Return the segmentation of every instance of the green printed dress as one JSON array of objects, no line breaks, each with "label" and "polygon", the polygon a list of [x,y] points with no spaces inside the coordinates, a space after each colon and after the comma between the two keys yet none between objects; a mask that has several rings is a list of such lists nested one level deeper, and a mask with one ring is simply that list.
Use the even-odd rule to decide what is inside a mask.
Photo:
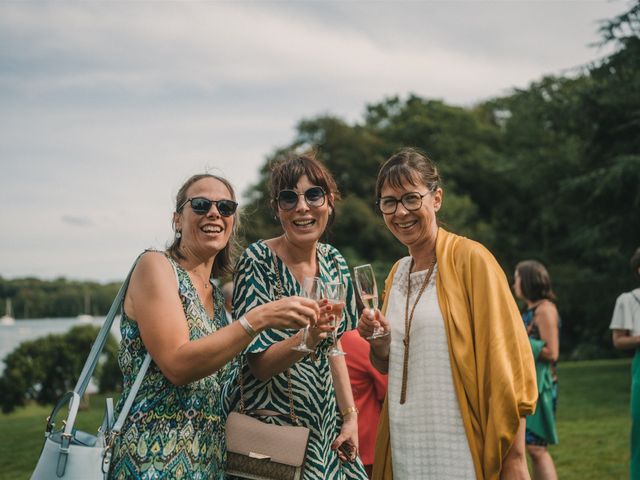
[{"label": "green printed dress", "polygon": [[[317,361],[308,355],[290,367],[295,414],[302,424],[310,429],[310,438],[304,474],[304,480],[334,479],[367,479],[364,468],[359,458],[354,463],[342,463],[330,446],[339,434],[342,422],[338,411],[333,382],[326,353],[332,345],[326,339],[317,347]],[[301,286],[287,267],[262,240],[247,247],[237,264],[234,285],[233,306],[234,318],[239,318],[257,306],[277,299],[276,261],[284,296],[301,295]],[[253,377],[244,361],[245,402],[247,410],[264,409],[275,411],[285,414],[277,417],[264,417],[265,421],[285,425],[290,424],[288,387],[286,371],[264,382]],[[343,281],[347,286],[347,297],[344,318],[337,331],[339,337],[347,330],[355,328],[357,319],[354,291],[346,262],[335,248],[326,244],[318,244],[318,257],[320,276],[327,281]],[[245,352],[256,353],[264,351],[274,344],[296,334],[297,330],[272,330],[264,331],[254,339]]]},{"label": "green printed dress", "polygon": [[[150,365],[119,437],[116,442],[109,479],[216,479],[223,479],[226,457],[222,400],[230,367],[226,366],[214,374],[182,386],[174,386],[162,373],[153,361]],[[189,328],[190,339],[194,340],[208,335],[227,324],[222,293],[214,286],[214,319],[209,318],[186,271],[167,256],[175,271],[180,297]],[[142,342],[137,323],[126,316],[123,309],[121,324],[122,337],[118,360],[124,376],[124,391],[116,410],[118,414],[147,352]]]}]

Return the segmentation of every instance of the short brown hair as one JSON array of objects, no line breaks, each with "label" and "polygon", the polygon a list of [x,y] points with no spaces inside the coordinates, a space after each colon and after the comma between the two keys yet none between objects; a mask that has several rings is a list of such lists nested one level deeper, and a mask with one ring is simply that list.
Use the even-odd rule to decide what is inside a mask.
[{"label": "short brown hair", "polygon": [[[277,204],[276,200],[280,191],[284,189],[294,189],[302,176],[306,175],[311,183],[321,187],[325,190],[331,211],[328,224],[332,225],[335,215],[335,209],[334,202],[340,198],[340,194],[337,185],[333,176],[327,168],[321,161],[317,159],[315,152],[312,151],[297,155],[290,156],[279,161],[274,164],[271,170],[269,181],[270,196],[272,208],[277,212]],[[333,194],[334,200],[331,199],[331,194]]]},{"label": "short brown hair", "polygon": [[[235,237],[240,221],[237,209],[233,217],[234,221],[233,229],[228,243],[216,256],[212,269],[211,277],[215,278],[232,273],[233,259],[237,253],[238,247]],[[200,180],[208,178],[214,179],[222,183],[229,191],[232,200],[236,200],[235,194],[234,190],[229,181],[222,177],[207,173],[207,174],[195,174],[185,181],[176,194],[176,203],[175,212],[178,213],[182,212],[184,202],[187,200],[187,190],[194,184]],[[174,238],[173,242],[167,247],[167,251],[175,260],[187,258],[180,251],[181,238]]]},{"label": "short brown hair", "polygon": [[421,181],[432,192],[436,190],[440,185],[441,180],[436,166],[430,158],[423,152],[416,148],[410,147],[402,149],[394,154],[384,163],[379,172],[376,183],[376,199],[380,198],[382,189],[387,182],[394,187],[401,187],[405,181],[415,186],[417,181]]},{"label": "short brown hair", "polygon": [[636,249],[630,260],[630,265],[632,269],[634,274],[639,278],[640,278],[640,271],[639,273],[640,265],[640,247]]},{"label": "short brown hair", "polygon": [[552,289],[550,276],[547,270],[543,264],[535,260],[526,260],[516,264],[516,271],[520,278],[520,289],[523,297],[530,301],[536,301],[544,299],[552,300],[556,298],[555,294]]}]

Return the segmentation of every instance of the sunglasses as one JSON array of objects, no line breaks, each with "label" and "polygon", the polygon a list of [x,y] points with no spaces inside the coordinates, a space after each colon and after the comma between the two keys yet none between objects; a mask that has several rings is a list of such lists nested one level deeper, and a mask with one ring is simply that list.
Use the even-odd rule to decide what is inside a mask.
[{"label": "sunglasses", "polygon": [[307,205],[314,208],[320,207],[324,205],[326,196],[324,188],[317,186],[308,189],[303,193],[298,193],[293,190],[281,190],[276,198],[279,209],[287,211],[294,209],[297,205],[299,196],[303,196]]},{"label": "sunglasses", "polygon": [[236,211],[238,203],[234,201],[225,199],[219,200],[211,200],[204,197],[193,197],[186,200],[178,207],[177,211],[180,212],[185,205],[190,202],[193,212],[199,215],[204,215],[208,213],[212,205],[215,204],[220,215],[224,217],[231,217]]}]

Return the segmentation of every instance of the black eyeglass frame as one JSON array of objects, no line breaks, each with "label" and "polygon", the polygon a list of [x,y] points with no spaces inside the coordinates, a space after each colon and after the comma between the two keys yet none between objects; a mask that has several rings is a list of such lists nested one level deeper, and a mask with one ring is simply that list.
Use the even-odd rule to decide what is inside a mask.
[{"label": "black eyeglass frame", "polygon": [[[326,199],[327,195],[325,189],[320,186],[313,186],[301,193],[295,191],[290,189],[284,189],[279,192],[275,199],[277,207],[284,211],[289,211],[295,209],[298,203],[298,198],[302,195],[306,203],[309,208],[317,208],[321,207],[326,203]],[[288,208],[283,207],[280,202],[281,200],[281,196],[283,192],[291,193],[296,196],[296,201]],[[322,194],[322,203],[318,204],[312,204],[308,198],[308,194],[313,190],[319,190]]]},{"label": "black eyeglass frame", "polygon": [[[184,207],[187,203],[190,203],[192,208],[193,212],[199,215],[206,215],[214,204],[219,214],[224,217],[229,217],[233,216],[236,212],[239,203],[229,199],[211,200],[205,197],[197,196],[199,197],[192,197],[188,198],[178,207],[177,211],[181,212]],[[232,209],[231,213],[223,213],[220,208],[220,203],[226,204],[230,204]],[[198,208],[194,208],[193,204],[193,200],[204,201],[203,209]],[[225,210],[224,206],[222,210]]]},{"label": "black eyeglass frame", "polygon": [[[408,211],[415,211],[421,208],[422,204],[423,198],[429,194],[434,192],[437,187],[435,187],[422,194],[416,191],[404,193],[400,198],[389,196],[381,197],[376,200],[376,206],[378,210],[384,215],[391,215],[396,213],[398,204],[402,203],[403,207]],[[415,208],[409,208],[405,203],[403,199],[409,195],[418,195],[420,198],[420,204]],[[387,212],[383,211],[381,207],[381,201],[384,199],[393,199],[395,203],[393,211]]]}]

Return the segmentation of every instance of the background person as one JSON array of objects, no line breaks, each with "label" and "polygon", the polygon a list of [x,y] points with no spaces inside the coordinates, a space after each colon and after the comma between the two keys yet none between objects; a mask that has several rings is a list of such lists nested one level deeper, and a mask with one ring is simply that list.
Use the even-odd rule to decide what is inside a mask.
[{"label": "background person", "polygon": [[559,313],[552,300],[556,298],[551,285],[551,279],[544,265],[534,260],[525,260],[516,265],[513,288],[516,296],[526,302],[526,310],[521,314],[531,344],[536,366],[536,373],[539,397],[535,414],[527,417],[527,426],[525,438],[526,447],[532,461],[534,480],[557,480],[557,474],[553,460],[546,445],[558,443],[555,415],[558,389],[557,384],[556,365],[559,355]]},{"label": "background person", "polygon": [[387,376],[380,373],[373,367],[369,359],[370,346],[367,341],[362,338],[356,330],[344,332],[341,341],[342,347],[347,354],[346,359],[355,404],[358,410],[358,430],[360,457],[370,479],[372,475],[377,427],[380,413],[387,390]]},{"label": "background person", "polygon": [[[304,479],[367,479],[364,468],[358,456],[358,414],[354,402],[344,356],[326,356],[331,345],[322,329],[311,328],[306,344],[315,351],[312,355],[291,350],[301,342],[301,332],[273,329],[263,331],[246,350],[248,367],[245,376],[246,410],[265,409],[283,413],[289,412],[288,371],[293,391],[293,409],[303,425],[310,429],[310,439],[304,473]],[[273,206],[283,232],[281,236],[255,242],[246,249],[237,263],[233,304],[235,316],[241,316],[281,295],[297,295],[301,293],[301,283],[305,277],[320,277],[326,281],[341,282],[346,286],[347,294],[343,317],[337,328],[338,338],[347,330],[355,327],[357,320],[354,292],[347,264],[336,248],[319,241],[334,214],[334,205],[338,192],[334,179],[326,168],[310,154],[282,161],[273,168],[270,175],[270,187]],[[290,417],[284,415],[277,417],[265,417],[266,421],[281,424],[290,424]]]},{"label": "background person", "polygon": [[[632,480],[640,479],[640,287],[622,294],[617,298],[610,327],[612,331],[613,344],[617,348],[623,350],[635,349],[634,358],[632,364],[631,393],[631,435],[630,446],[631,450],[630,469],[630,476]],[[638,248],[630,259],[630,265],[637,282],[640,279],[640,248]]]},{"label": "background person", "polygon": [[518,310],[503,272],[491,254],[480,244],[437,227],[437,213],[442,206],[443,192],[436,167],[425,155],[414,149],[403,149],[391,157],[381,168],[376,185],[377,202],[387,227],[408,249],[409,255],[395,264],[386,282],[383,312],[366,310],[360,318],[358,330],[365,339],[380,325],[392,334],[370,341],[372,363],[380,372],[389,372],[389,390],[381,415],[375,455],[373,479],[419,479],[442,478],[495,480],[529,479],[524,448],[525,416],[533,412],[537,396],[533,358]]},{"label": "background person", "polygon": [[123,428],[116,441],[109,478],[157,478],[224,479],[225,454],[224,415],[222,398],[230,368],[228,363],[248,344],[255,334],[267,328],[300,328],[315,320],[319,312],[316,303],[304,298],[292,297],[260,306],[236,322],[228,324],[224,311],[223,295],[213,284],[212,279],[226,272],[231,265],[230,238],[237,223],[235,197],[231,185],[223,178],[207,174],[191,176],[178,191],[173,219],[175,239],[166,252],[147,252],[142,255],[133,272],[123,303],[119,363],[123,374],[124,391],[116,411],[120,410],[147,352],[151,355],[152,360]]}]

